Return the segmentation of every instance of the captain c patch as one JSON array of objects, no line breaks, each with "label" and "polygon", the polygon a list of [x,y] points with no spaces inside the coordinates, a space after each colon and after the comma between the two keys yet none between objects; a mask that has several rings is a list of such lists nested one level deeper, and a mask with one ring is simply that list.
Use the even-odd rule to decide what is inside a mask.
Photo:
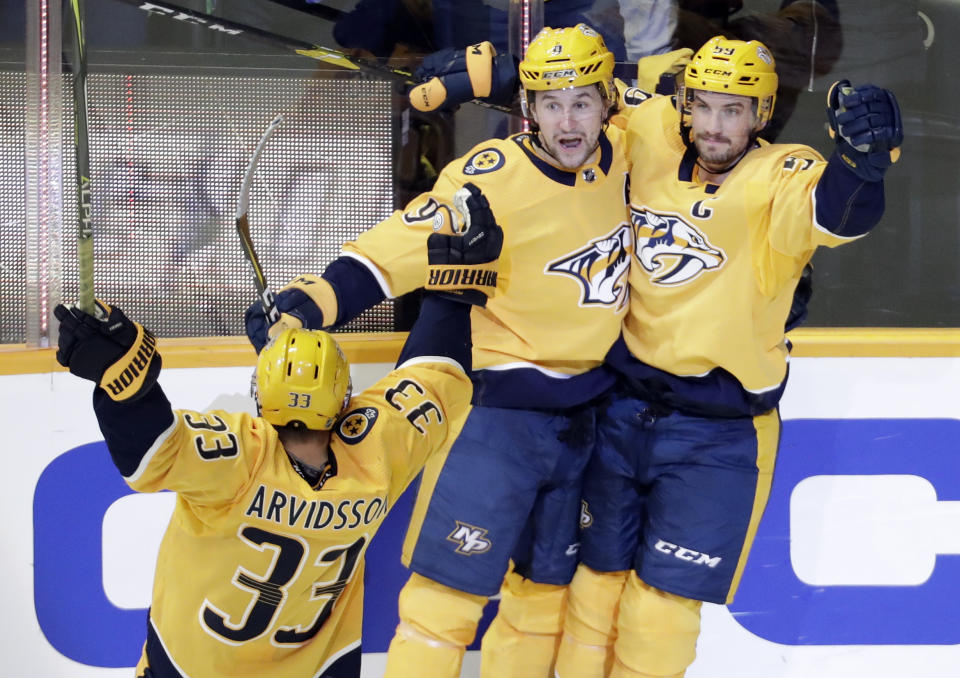
[{"label": "captain c patch", "polygon": [[373,427],[378,417],[378,409],[371,407],[366,407],[351,411],[341,419],[337,429],[337,433],[346,444],[355,444],[361,441],[369,432]]},{"label": "captain c patch", "polygon": [[505,161],[504,155],[498,150],[493,148],[487,148],[476,153],[468,159],[463,169],[463,173],[470,176],[492,172],[498,170],[504,165]]}]

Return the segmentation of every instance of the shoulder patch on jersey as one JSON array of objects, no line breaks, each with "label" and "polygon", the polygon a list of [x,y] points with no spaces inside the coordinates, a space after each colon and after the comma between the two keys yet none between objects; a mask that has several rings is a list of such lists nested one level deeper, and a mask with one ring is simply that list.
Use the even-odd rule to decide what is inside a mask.
[{"label": "shoulder patch on jersey", "polygon": [[402,219],[405,225],[410,225],[422,222],[429,222],[434,232],[439,232],[448,221],[453,225],[457,223],[456,219],[452,215],[450,207],[445,204],[438,202],[434,197],[429,197],[423,204],[414,210],[402,213]]},{"label": "shoulder patch on jersey", "polygon": [[337,428],[337,432],[341,439],[347,444],[356,444],[363,440],[373,427],[378,417],[378,410],[373,407],[363,407],[350,412],[342,418]]},{"label": "shoulder patch on jersey", "polygon": [[813,166],[816,162],[815,158],[809,157],[805,158],[791,155],[784,160],[783,169],[784,172],[802,171],[807,170]]},{"label": "shoulder patch on jersey", "polygon": [[494,148],[487,148],[479,151],[470,157],[466,162],[463,169],[464,174],[471,176],[493,172],[504,166],[505,162],[505,157],[502,152]]}]

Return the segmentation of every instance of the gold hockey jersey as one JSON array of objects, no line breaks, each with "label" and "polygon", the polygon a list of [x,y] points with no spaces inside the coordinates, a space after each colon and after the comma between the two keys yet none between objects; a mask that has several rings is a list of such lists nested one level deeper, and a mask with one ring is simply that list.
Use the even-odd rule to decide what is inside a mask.
[{"label": "gold hockey jersey", "polygon": [[452,195],[468,181],[480,187],[504,233],[496,293],[485,306],[472,309],[473,366],[476,384],[475,403],[503,406],[536,407],[575,405],[591,397],[611,383],[597,371],[613,341],[618,337],[628,298],[627,277],[631,235],[625,206],[628,176],[622,130],[611,126],[601,137],[596,161],[573,171],[561,170],[536,156],[527,133],[483,142],[442,170],[432,190],[415,198],[410,204],[342,248],[344,255],[357,259],[372,272],[389,298],[420,288],[426,282],[426,238],[433,231],[450,232]]},{"label": "gold hockey jersey", "polygon": [[757,143],[719,186],[698,181],[694,149],[688,149],[680,138],[678,115],[669,96],[649,100],[629,111],[628,146],[632,165],[630,207],[635,252],[629,275],[631,288],[630,312],[624,326],[624,339],[630,354],[645,365],[682,378],[705,379],[718,370],[731,374],[748,394],[759,397],[780,388],[786,376],[788,349],[783,328],[800,273],[818,245],[836,246],[854,239],[837,236],[817,223],[814,190],[827,164],[817,152],[804,145]]},{"label": "gold hockey jersey", "polygon": [[421,469],[427,457],[457,434],[472,391],[470,381],[458,364],[420,358],[409,362],[351,400],[330,439],[335,473],[316,491],[294,470],[270,423],[247,414],[174,410],[174,421],[125,480],[137,491],[173,490],[178,493],[175,509],[160,547],[149,620],[171,664],[189,678],[280,678],[321,676],[325,668],[360,645],[363,589],[363,557],[369,543],[396,500]]}]

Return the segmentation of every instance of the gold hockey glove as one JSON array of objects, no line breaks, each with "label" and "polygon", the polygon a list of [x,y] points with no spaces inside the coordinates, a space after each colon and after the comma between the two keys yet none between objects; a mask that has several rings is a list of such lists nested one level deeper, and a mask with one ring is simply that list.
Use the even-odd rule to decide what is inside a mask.
[{"label": "gold hockey glove", "polygon": [[306,274],[298,276],[277,292],[277,308],[281,313],[280,319],[270,326],[258,300],[245,311],[245,332],[258,354],[270,338],[287,328],[305,327],[309,329],[321,329],[332,324],[337,316],[337,302],[335,292],[328,281],[317,275]]},{"label": "gold hockey glove", "polygon": [[637,87],[644,92],[671,95],[675,93],[675,86],[664,87],[664,79],[673,82],[678,73],[682,73],[694,53],[692,49],[683,48],[661,54],[656,54],[640,58],[637,63]]}]

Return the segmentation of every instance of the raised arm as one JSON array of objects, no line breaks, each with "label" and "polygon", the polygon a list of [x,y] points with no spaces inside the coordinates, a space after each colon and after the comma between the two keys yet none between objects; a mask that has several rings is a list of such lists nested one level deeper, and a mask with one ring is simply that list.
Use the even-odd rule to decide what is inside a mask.
[{"label": "raised arm", "polygon": [[[386,298],[393,298],[419,288],[443,290],[466,290],[465,294],[477,294],[476,304],[494,291],[496,277],[490,265],[471,261],[479,255],[472,249],[466,258],[455,248],[445,253],[450,259],[445,272],[437,261],[427,260],[441,255],[430,242],[440,243],[437,237],[447,237],[467,228],[468,205],[456,203],[473,185],[454,178],[451,170],[446,169],[441,174],[433,191],[418,196],[406,207],[344,245],[342,255],[328,266],[322,275],[300,275],[277,293],[277,306],[282,319],[270,327],[258,302],[250,306],[245,315],[246,333],[258,353],[269,337],[285,327],[321,329],[338,327]],[[453,275],[459,269],[464,275]]]},{"label": "raised arm", "polygon": [[865,234],[879,222],[884,210],[883,178],[887,170],[899,157],[903,136],[899,106],[893,92],[871,85],[851,87],[848,80],[835,82],[828,92],[827,113],[830,135],[836,142],[836,147],[815,189],[816,213],[817,222],[838,236],[853,237]]},{"label": "raised arm", "polygon": [[125,478],[132,475],[154,441],[174,423],[174,416],[169,401],[156,381],[163,361],[156,349],[156,338],[141,325],[127,318],[121,310],[96,300],[96,313],[91,314],[60,304],[53,311],[60,323],[57,360],[73,374],[96,384],[93,396],[94,410],[114,463]]}]

